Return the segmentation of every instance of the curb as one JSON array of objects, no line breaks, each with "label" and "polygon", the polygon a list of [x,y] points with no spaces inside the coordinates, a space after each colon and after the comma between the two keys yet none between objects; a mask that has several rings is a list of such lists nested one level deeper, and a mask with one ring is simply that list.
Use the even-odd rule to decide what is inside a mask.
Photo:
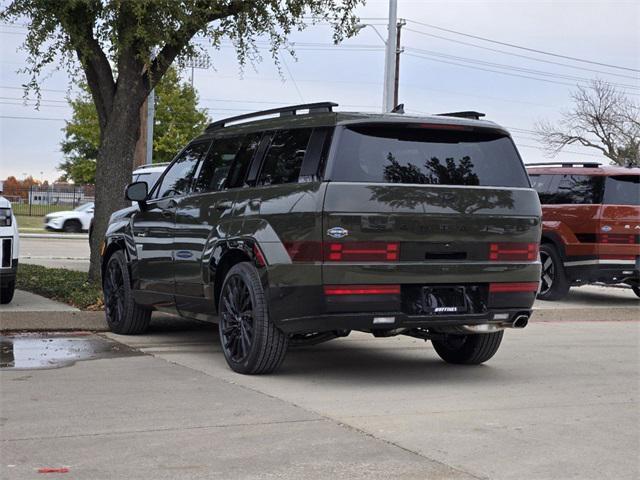
[{"label": "curb", "polygon": [[31,312],[2,312],[0,315],[0,331],[49,331],[72,330],[108,331],[105,315],[104,311],[33,311]]},{"label": "curb", "polygon": [[44,233],[19,233],[19,238],[41,238],[58,239],[81,240],[88,240],[89,237],[88,234],[67,234],[57,233],[59,234],[51,233],[52,234]]}]

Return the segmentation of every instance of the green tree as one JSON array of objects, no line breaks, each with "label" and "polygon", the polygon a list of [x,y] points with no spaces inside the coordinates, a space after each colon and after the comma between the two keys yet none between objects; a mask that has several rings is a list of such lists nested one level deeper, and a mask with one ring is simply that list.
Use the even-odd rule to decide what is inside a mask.
[{"label": "green tree", "polygon": [[302,30],[307,26],[309,17],[328,22],[333,26],[335,42],[355,33],[356,19],[352,10],[364,0],[137,0],[11,0],[0,13],[0,21],[27,23],[28,30],[23,46],[28,55],[26,70],[32,76],[26,86],[26,94],[32,91],[39,96],[40,80],[48,68],[65,67],[74,74],[80,67],[83,72],[97,111],[100,136],[96,167],[96,202],[89,277],[97,280],[100,275],[100,246],[109,216],[114,210],[125,207],[127,203],[121,192],[130,179],[136,141],[139,135],[140,109],[151,89],[156,85],[179,55],[189,57],[196,53],[197,47],[192,41],[196,35],[218,49],[225,38],[234,44],[240,65],[261,59],[255,40],[268,39],[272,57],[278,65],[281,50],[292,51],[287,39],[293,30]]},{"label": "green tree", "polygon": [[205,110],[197,108],[198,100],[197,93],[190,83],[186,82],[181,83],[176,69],[170,68],[157,86],[155,94],[155,117],[153,147],[153,163],[168,162],[174,157],[179,149],[185,146],[187,142],[202,132],[210,121]]},{"label": "green tree", "polygon": [[73,111],[71,121],[66,122],[64,129],[65,138],[61,143],[61,149],[66,158],[58,167],[64,180],[71,180],[79,184],[95,184],[96,159],[98,155],[100,140],[100,131],[96,109],[87,88],[83,83],[82,87],[83,93],[76,98],[68,101]]},{"label": "green tree", "polygon": [[[176,68],[170,68],[155,88],[155,118],[153,148],[152,156],[154,163],[170,161],[177,152],[192,138],[202,132],[209,120],[204,110],[197,108],[198,98],[196,92],[188,82],[181,82]],[[97,112],[86,85],[81,85],[83,93],[69,102],[73,111],[72,118],[63,129],[65,137],[61,144],[62,151],[65,155],[65,159],[59,166],[65,180],[71,180],[79,184],[95,184],[96,162],[100,144],[100,133]]]}]

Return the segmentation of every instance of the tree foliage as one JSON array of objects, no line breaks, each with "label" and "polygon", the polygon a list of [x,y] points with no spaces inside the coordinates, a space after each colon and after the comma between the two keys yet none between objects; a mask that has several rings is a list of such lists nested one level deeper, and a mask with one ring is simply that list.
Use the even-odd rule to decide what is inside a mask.
[{"label": "tree foliage", "polygon": [[100,245],[110,213],[128,205],[121,192],[130,179],[136,142],[139,134],[140,108],[151,89],[158,83],[178,56],[191,57],[199,51],[194,39],[219,49],[223,40],[230,41],[234,46],[240,66],[262,60],[256,41],[267,39],[270,45],[269,53],[278,66],[281,52],[292,49],[287,40],[292,31],[305,29],[311,21],[325,21],[333,26],[335,42],[355,33],[356,18],[352,10],[364,0],[65,0],[9,0],[8,6],[0,12],[0,21],[27,23],[28,30],[23,47],[28,56],[25,72],[31,76],[25,92],[33,91],[39,96],[41,79],[48,69],[64,67],[75,74],[80,69],[83,73],[96,109],[100,134],[100,142],[96,165],[96,202],[89,277],[96,280],[100,274]]},{"label": "tree foliage", "polygon": [[[197,107],[198,97],[194,88],[187,82],[181,82],[178,71],[171,67],[155,88],[155,120],[152,158],[154,163],[170,161],[173,157],[188,141],[202,132],[209,120],[205,110]],[[71,120],[67,122],[63,130],[66,138],[60,144],[66,159],[57,167],[62,171],[64,179],[80,184],[95,184],[96,161],[100,145],[100,134],[96,109],[86,86],[81,84],[81,94],[69,102],[73,112]]]},{"label": "tree foliage", "polygon": [[571,96],[573,103],[572,109],[562,112],[560,121],[556,124],[549,122],[540,122],[537,127],[537,134],[549,155],[554,156],[566,146],[576,144],[599,150],[614,163],[623,166],[640,165],[640,105],[610,84],[600,80],[594,80],[588,88],[580,86]]}]

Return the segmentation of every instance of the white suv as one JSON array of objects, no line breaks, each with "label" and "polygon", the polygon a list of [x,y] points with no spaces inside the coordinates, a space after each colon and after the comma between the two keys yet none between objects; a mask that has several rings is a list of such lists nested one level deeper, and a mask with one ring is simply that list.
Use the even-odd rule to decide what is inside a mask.
[{"label": "white suv", "polygon": [[12,211],[10,202],[0,195],[0,303],[3,304],[9,303],[12,299],[14,294],[16,274],[18,262],[19,240],[17,223]]},{"label": "white suv", "polygon": [[71,211],[62,211],[49,213],[44,218],[44,225],[47,230],[64,231],[64,232],[77,233],[84,231],[88,231],[94,214],[94,203],[90,202],[82,205]]}]

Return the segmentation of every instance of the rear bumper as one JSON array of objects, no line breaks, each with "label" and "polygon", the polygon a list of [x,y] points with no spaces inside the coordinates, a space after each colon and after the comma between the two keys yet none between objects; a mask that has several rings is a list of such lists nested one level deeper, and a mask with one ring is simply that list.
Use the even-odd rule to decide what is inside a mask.
[{"label": "rear bumper", "polygon": [[565,269],[571,282],[576,284],[597,282],[606,283],[636,283],[640,282],[640,256],[637,256],[635,260],[617,260],[605,259],[569,260],[564,263]]},{"label": "rear bumper", "polygon": [[[340,330],[354,330],[365,331],[388,330],[407,328],[418,328],[431,329],[435,331],[468,325],[476,325],[493,324],[500,325],[511,324],[517,315],[525,314],[530,317],[532,311],[528,308],[521,309],[493,310],[480,314],[421,316],[408,315],[402,312],[379,312],[336,314],[328,314],[320,316],[312,316],[287,319],[279,323],[279,328],[285,332],[291,334]],[[386,323],[375,323],[383,318]]]},{"label": "rear bumper", "polygon": [[269,309],[271,318],[280,329],[288,333],[303,333],[339,330],[390,330],[400,328],[409,328],[444,329],[448,327],[458,327],[463,325],[506,324],[512,323],[516,315],[524,313],[530,315],[536,292],[524,292],[489,294],[485,297],[481,307],[476,306],[472,313],[456,314],[451,313],[425,314],[407,313],[400,295],[379,295],[347,296],[337,299],[325,296],[322,286],[308,286],[306,287],[273,287],[268,289]]}]

